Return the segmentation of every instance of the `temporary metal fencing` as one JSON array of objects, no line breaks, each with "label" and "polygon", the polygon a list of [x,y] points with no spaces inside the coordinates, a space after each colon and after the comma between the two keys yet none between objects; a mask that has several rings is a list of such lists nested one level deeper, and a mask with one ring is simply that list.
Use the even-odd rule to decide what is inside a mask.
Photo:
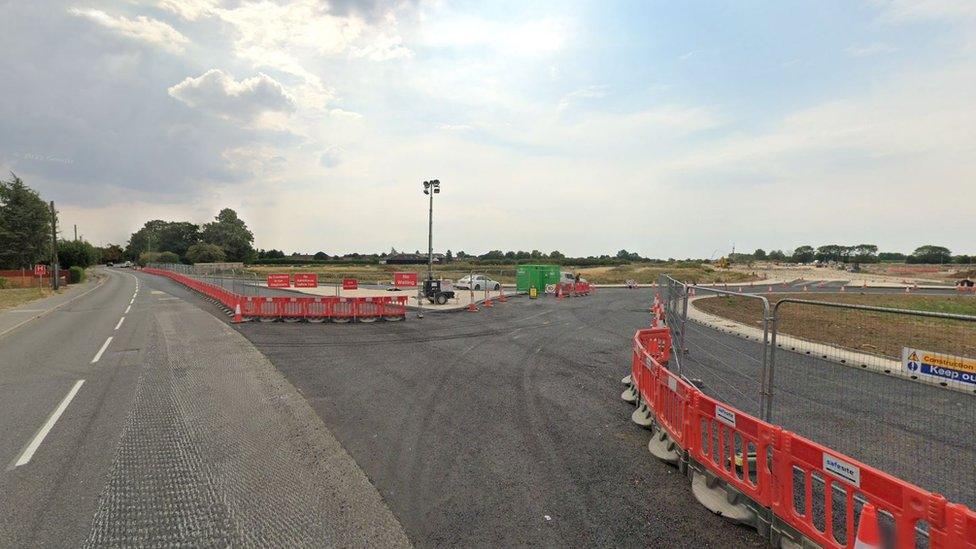
[{"label": "temporary metal fencing", "polygon": [[[666,324],[674,331],[678,350],[674,370],[709,396],[765,419],[768,415],[766,382],[768,359],[769,324],[771,320],[769,301],[763,296],[707,287],[688,286],[666,275],[661,275],[658,286],[663,290],[662,300],[664,304]],[[753,304],[758,310],[754,323],[757,333],[748,339],[730,340],[722,337],[712,329],[695,322],[689,322],[689,308],[694,300],[715,295],[722,299],[734,297],[755,300]]]},{"label": "temporary metal fencing", "polygon": [[[774,307],[775,326],[770,357],[772,416],[777,424],[917,485],[939,492],[951,500],[976,507],[976,317],[972,316],[805,299],[783,298]],[[815,490],[824,490],[822,480]]]},{"label": "temporary metal fencing", "polygon": [[[633,416],[639,424],[656,426],[649,448],[655,455],[679,465],[692,476],[695,495],[710,509],[756,527],[776,545],[783,539],[832,547],[851,547],[862,506],[869,501],[879,509],[880,525],[891,546],[976,547],[976,515],[963,504],[973,505],[976,482],[976,395],[966,381],[934,378],[923,382],[920,368],[903,368],[902,355],[919,350],[931,361],[959,366],[961,357],[976,357],[976,317],[789,299],[770,309],[767,298],[733,291],[687,286],[669,277],[660,278],[668,345],[673,337],[679,351],[661,353],[659,341],[643,330],[635,336],[631,381],[638,406]],[[693,307],[689,323],[688,302],[710,294],[726,309],[732,309],[740,323],[716,322]],[[940,493],[959,503],[949,505]],[[723,336],[722,329],[740,337]]]},{"label": "temporary metal fencing", "polygon": [[279,295],[260,295],[261,287],[240,270],[218,271],[210,269],[196,272],[192,266],[151,264],[143,270],[148,273],[168,277],[196,291],[222,306],[238,321],[250,320],[295,322],[302,321],[317,322],[330,321],[340,323],[354,321],[369,322],[381,319],[394,321],[405,319],[407,296],[357,297],[324,296],[314,297]]},{"label": "temporary metal fencing", "polygon": [[[629,394],[638,406],[635,417],[644,413],[652,421],[639,423],[650,426],[654,432],[648,447],[654,455],[674,464],[691,477],[693,495],[707,508],[739,523],[751,525],[775,547],[856,547],[855,535],[866,503],[878,509],[879,525],[888,547],[976,547],[976,513],[964,506],[889,475],[873,467],[709,397],[667,367],[671,344],[671,330],[666,327],[640,330],[634,335]],[[812,488],[817,479],[823,480],[828,497],[819,497]]]}]

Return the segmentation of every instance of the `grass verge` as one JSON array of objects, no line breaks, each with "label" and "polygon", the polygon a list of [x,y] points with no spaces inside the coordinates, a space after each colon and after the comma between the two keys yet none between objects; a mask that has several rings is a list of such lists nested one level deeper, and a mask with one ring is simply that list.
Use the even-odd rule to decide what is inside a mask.
[{"label": "grass verge", "polygon": [[41,288],[33,287],[31,288],[22,288],[0,289],[0,311],[18,306],[53,294],[49,288]]}]

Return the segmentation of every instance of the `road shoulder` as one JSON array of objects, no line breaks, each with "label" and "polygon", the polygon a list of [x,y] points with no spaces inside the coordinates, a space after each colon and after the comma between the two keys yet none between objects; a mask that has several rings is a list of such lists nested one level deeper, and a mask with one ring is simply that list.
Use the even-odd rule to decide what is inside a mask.
[{"label": "road shoulder", "polygon": [[130,416],[126,418],[116,456],[92,526],[88,546],[137,545],[150,539],[157,543],[299,546],[303,545],[404,547],[410,544],[402,528],[373,485],[296,390],[275,369],[268,360],[240,334],[207,312],[182,301],[166,301],[154,306],[153,320],[158,336],[149,349]]}]

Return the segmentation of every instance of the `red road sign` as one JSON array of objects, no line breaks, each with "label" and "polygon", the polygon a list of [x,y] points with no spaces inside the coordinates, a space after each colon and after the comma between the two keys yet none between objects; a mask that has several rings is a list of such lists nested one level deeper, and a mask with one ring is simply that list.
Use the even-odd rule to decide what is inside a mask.
[{"label": "red road sign", "polygon": [[290,276],[287,274],[267,274],[267,288],[287,288],[291,286],[290,280]]},{"label": "red road sign", "polygon": [[294,286],[297,288],[314,288],[318,286],[317,279],[317,275],[313,273],[296,273],[294,276]]},{"label": "red road sign", "polygon": [[397,287],[416,287],[418,284],[418,274],[415,272],[394,272],[394,285]]},{"label": "red road sign", "polygon": [[342,284],[342,289],[347,290],[354,290],[358,289],[358,283],[357,279],[349,278],[344,278]]},{"label": "red road sign", "polygon": [[38,277],[42,277],[46,275],[46,266],[41,264],[39,264],[34,266],[34,275]]}]

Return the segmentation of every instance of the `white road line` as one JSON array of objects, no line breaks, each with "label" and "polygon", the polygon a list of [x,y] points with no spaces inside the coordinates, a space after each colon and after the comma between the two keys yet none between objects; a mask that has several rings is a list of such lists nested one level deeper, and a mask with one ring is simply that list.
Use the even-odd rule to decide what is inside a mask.
[{"label": "white road line", "polygon": [[134,303],[134,301],[135,297],[134,296],[131,300],[130,298],[130,305]]},{"label": "white road line", "polygon": [[27,464],[32,458],[38,448],[65,410],[79,390],[85,380],[82,379],[77,381],[49,418],[35,435],[29,444],[15,463],[15,467],[21,466]]},{"label": "white road line", "polygon": [[91,361],[92,364],[97,363],[111,342],[113,337],[109,336],[103,345]]},{"label": "white road line", "polygon": [[114,329],[114,330],[118,330],[122,324],[125,319],[124,315],[123,317],[121,317],[118,323]]},{"label": "white road line", "polygon": [[125,308],[124,314],[128,314],[131,308],[131,302],[130,305]]}]

